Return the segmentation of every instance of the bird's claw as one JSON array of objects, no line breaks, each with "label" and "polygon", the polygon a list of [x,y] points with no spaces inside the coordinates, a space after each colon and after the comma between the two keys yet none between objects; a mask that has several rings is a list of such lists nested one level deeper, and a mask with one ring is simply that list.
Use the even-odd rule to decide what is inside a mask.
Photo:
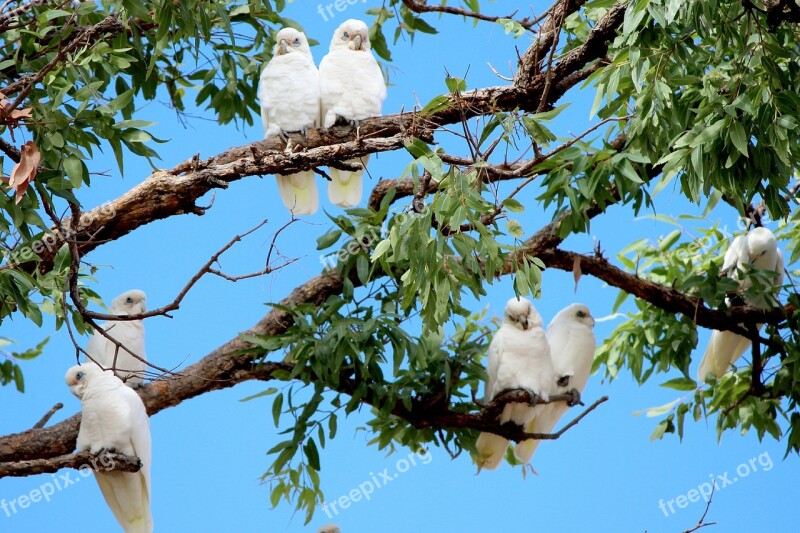
[{"label": "bird's claw", "polygon": [[92,451],[93,455],[99,456],[102,455],[109,453],[117,453],[115,448],[111,447],[102,447],[94,451]]},{"label": "bird's claw", "polygon": [[535,405],[538,401],[539,399],[539,395],[531,389],[527,388],[520,389],[526,392],[530,395],[530,403],[531,405]]},{"label": "bird's claw", "polygon": [[576,405],[584,405],[581,399],[581,394],[577,389],[573,388],[567,394],[571,395],[572,399],[567,401],[567,403],[570,407],[574,407]]}]

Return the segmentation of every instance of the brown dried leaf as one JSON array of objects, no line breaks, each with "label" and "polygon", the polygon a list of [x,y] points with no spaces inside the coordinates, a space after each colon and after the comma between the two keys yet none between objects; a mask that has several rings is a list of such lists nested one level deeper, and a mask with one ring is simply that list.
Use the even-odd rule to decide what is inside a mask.
[{"label": "brown dried leaf", "polygon": [[28,141],[21,147],[20,156],[20,162],[15,165],[12,170],[9,181],[9,186],[15,190],[16,201],[17,205],[21,200],[27,190],[29,183],[35,178],[41,158],[38,148],[33,141]]},{"label": "brown dried leaf", "polygon": [[[15,109],[10,111],[4,120],[5,124],[13,127],[17,125],[20,120],[31,117],[32,108],[26,108],[22,109]],[[11,103],[1,91],[0,93],[0,113],[4,113],[6,109]]]},{"label": "brown dried leaf", "polygon": [[24,118],[31,118],[32,108],[23,108],[25,109],[11,111],[8,117],[14,121],[18,121]]},{"label": "brown dried leaf", "polygon": [[575,285],[574,292],[577,292],[578,283],[582,275],[581,264],[581,260],[579,255],[576,255],[573,262],[573,268],[572,268]]}]

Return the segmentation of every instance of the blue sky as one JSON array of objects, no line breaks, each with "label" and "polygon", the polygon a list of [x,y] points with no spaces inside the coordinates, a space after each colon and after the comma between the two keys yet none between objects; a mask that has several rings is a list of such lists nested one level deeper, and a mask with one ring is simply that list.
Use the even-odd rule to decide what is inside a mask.
[{"label": "blue sky", "polygon": [[[368,420],[367,408],[341,422],[337,438],[321,451],[323,488],[328,502],[338,502],[336,509],[320,510],[310,525],[285,502],[271,510],[268,487],[258,482],[271,460],[265,453],[279,438],[272,422],[270,398],[243,402],[238,401],[267,387],[253,382],[193,399],[153,416],[153,510],[156,532],[202,531],[287,532],[312,531],[330,521],[340,525],[344,533],[502,530],[533,526],[543,530],[680,532],[696,523],[705,506],[698,496],[713,476],[720,486],[708,516],[720,531],[784,531],[800,517],[793,490],[800,468],[795,455],[783,460],[784,444],[729,432],[718,444],[713,421],[687,424],[685,439],[648,440],[657,420],[631,414],[675,399],[680,393],[656,386],[678,372],[638,388],[625,374],[611,384],[595,374],[583,395],[589,403],[605,394],[611,399],[558,440],[541,444],[533,462],[540,476],[526,476],[507,465],[478,476],[466,454],[454,460],[440,447],[412,462],[403,448],[390,456],[367,445],[369,434],[356,430]],[[261,269],[273,232],[288,220],[272,176],[246,178],[215,194],[213,207],[203,216],[181,215],[143,227],[123,239],[100,247],[86,258],[100,268],[95,289],[107,300],[130,288],[145,289],[151,309],[169,302],[204,262],[231,238],[268,218],[270,224],[224,255],[221,267],[231,275]],[[281,252],[299,262],[267,277],[233,283],[207,276],[190,292],[173,319],[157,317],[146,320],[148,357],[160,366],[180,368],[196,361],[255,322],[294,287],[321,271],[315,239],[331,225],[322,212],[290,227],[277,242]],[[417,35],[415,42],[401,41],[394,47],[386,114],[409,109],[444,91],[445,67],[453,76],[466,76],[470,88],[502,84],[486,63],[509,75],[515,47],[525,50],[530,38],[514,41],[498,24],[427,19],[442,32],[439,36]],[[76,358],[66,330],[56,331],[50,320],[41,331],[19,317],[3,322],[0,333],[28,348],[49,334],[52,338],[42,357],[23,364],[27,391],[21,395],[10,387],[0,388],[0,434],[29,429],[55,402],[66,404],[53,421],[72,415],[80,405],[64,385],[63,374]],[[119,530],[93,479],[86,478],[55,492],[49,502],[42,501],[10,514],[0,509],[0,530],[16,532],[51,531],[94,533]],[[156,147],[164,159],[159,165],[167,169],[198,152],[203,158],[262,137],[261,123],[243,130],[195,118],[184,130],[166,106],[154,101],[141,111],[141,118],[159,121],[153,133],[172,142]],[[598,238],[610,257],[631,241],[645,237],[654,239],[674,228],[652,220],[635,220],[629,209],[617,207],[593,222],[590,236],[571,236],[564,248],[589,253]],[[574,294],[571,272],[546,271],[537,308],[546,320],[575,300],[588,304],[596,317],[609,316],[617,290],[585,276]],[[93,185],[77,195],[88,209],[120,195],[150,174],[146,162],[128,157],[125,176],[120,176],[109,150],[89,166],[109,170],[109,177],[94,177]],[[356,1],[324,20],[314,2],[298,0],[286,10],[320,45],[311,50],[318,63],[336,26],[347,18],[364,18],[364,9],[380,5],[376,0]],[[576,102],[560,116],[556,128],[561,134],[578,133],[590,125],[591,89],[567,100]],[[371,158],[365,189],[381,178],[395,178],[408,161],[405,153],[390,153]],[[51,475],[1,480],[0,500],[13,501],[54,480]],[[520,221],[528,234],[545,224],[550,217],[532,204],[537,189],[532,184],[517,198],[530,207]],[[489,316],[498,316],[512,291],[509,279],[488,287],[488,297],[474,307],[489,305]],[[657,197],[658,213],[672,215],[699,209],[671,196],[671,186]],[[735,228],[735,213],[721,207],[709,219]],[[608,336],[616,323],[613,319],[595,326],[598,341]],[[329,205],[321,183],[321,207],[335,214],[339,208]],[[368,483],[383,482],[387,475],[392,481],[368,494]],[[354,494],[353,502],[343,510],[340,498]],[[700,347],[704,346],[709,334],[701,330]]]}]

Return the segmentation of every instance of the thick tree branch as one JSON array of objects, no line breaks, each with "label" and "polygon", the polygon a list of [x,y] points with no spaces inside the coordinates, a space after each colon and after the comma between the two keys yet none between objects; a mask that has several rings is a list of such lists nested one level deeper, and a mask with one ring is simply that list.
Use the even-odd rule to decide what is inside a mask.
[{"label": "thick tree branch", "polygon": [[589,274],[669,312],[679,313],[691,318],[694,323],[707,328],[735,332],[748,338],[751,333],[740,323],[777,323],[783,321],[794,308],[790,305],[785,308],[781,307],[765,310],[750,306],[732,307],[725,311],[708,308],[700,299],[686,295],[668,286],[659,284],[624,271],[610,264],[605,258],[588,256],[555,248],[544,250],[538,248],[536,254],[546,266],[572,272],[576,259],[580,262],[581,271],[585,274]]},{"label": "thick tree branch", "polygon": [[110,471],[137,472],[141,467],[141,462],[139,458],[115,453],[106,452],[96,455],[86,451],[73,454],[61,455],[50,458],[18,461],[6,463],[0,463],[0,478],[7,477],[19,477],[47,473],[53,473],[65,468],[80,469],[88,469],[96,471]]}]

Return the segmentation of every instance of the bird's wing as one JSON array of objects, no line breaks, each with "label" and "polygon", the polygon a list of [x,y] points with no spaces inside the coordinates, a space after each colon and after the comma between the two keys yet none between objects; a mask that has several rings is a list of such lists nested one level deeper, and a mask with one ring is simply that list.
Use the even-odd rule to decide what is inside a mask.
[{"label": "bird's wing", "polygon": [[261,109],[262,119],[266,137],[283,131],[296,131],[318,125],[319,113],[319,74],[311,58],[301,53],[293,53],[275,57],[269,62],[262,72],[260,79],[258,93]]},{"label": "bird's wing", "polygon": [[724,255],[723,263],[721,271],[731,277],[738,278],[736,274],[737,269],[744,263],[748,261],[746,257],[746,245],[747,243],[745,235],[738,235],[731,243]]},{"label": "bird's wing", "polygon": [[492,400],[496,392],[494,389],[497,379],[498,371],[502,360],[503,348],[504,326],[502,326],[495,334],[490,344],[488,352],[489,352],[487,367],[487,377],[484,401],[489,402]]},{"label": "bird's wing", "polygon": [[[140,321],[119,321],[113,323],[106,331],[113,339],[121,344],[118,351],[116,359],[115,373],[122,378],[126,379],[126,383],[130,384],[143,382],[146,368],[146,359],[144,329]],[[114,359],[114,354],[117,348],[115,344],[104,338],[105,342],[106,356],[110,366]],[[134,357],[131,352],[140,358]],[[132,373],[134,377],[130,377]]]},{"label": "bird's wing", "polygon": [[730,365],[744,353],[750,344],[748,339],[732,332],[715,330],[713,331],[707,347],[698,369],[698,379],[701,383],[705,381],[705,377],[708,373],[713,372],[715,376],[719,377],[729,370]]}]

